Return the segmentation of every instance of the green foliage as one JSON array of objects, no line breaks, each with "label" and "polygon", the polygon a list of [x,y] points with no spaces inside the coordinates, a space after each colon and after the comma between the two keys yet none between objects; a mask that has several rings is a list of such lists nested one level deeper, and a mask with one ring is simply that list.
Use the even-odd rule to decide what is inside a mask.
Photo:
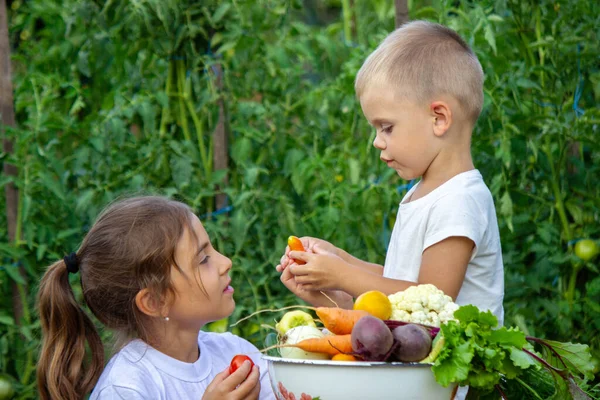
[{"label": "green foliage", "polygon": [[[119,196],[143,193],[161,193],[188,202],[202,218],[216,247],[234,260],[232,274],[238,306],[229,323],[260,308],[298,303],[279,282],[275,268],[289,234],[319,236],[368,261],[383,263],[388,237],[405,183],[380,163],[371,143],[373,138],[353,93],[353,79],[364,58],[394,26],[394,2],[355,0],[354,21],[341,11],[342,2],[319,3],[298,0],[206,1],[145,0],[132,2],[77,0],[12,1],[10,19],[17,128],[6,132],[15,142],[15,154],[1,156],[20,168],[15,183],[20,190],[18,242],[9,244],[4,211],[0,219],[0,247],[3,255],[0,273],[0,369],[17,377],[18,398],[35,398],[33,382],[40,326],[33,310],[37,283],[46,266],[76,248],[101,208]],[[457,30],[474,47],[486,73],[484,109],[473,139],[475,161],[493,192],[499,217],[506,270],[506,325],[518,325],[525,333],[557,340],[589,343],[598,358],[600,346],[600,282],[596,258],[584,263],[571,250],[577,238],[600,238],[600,189],[594,184],[600,168],[598,140],[600,85],[598,55],[600,7],[597,2],[489,0],[481,1],[410,1],[411,19],[424,18],[441,22]],[[227,106],[231,160],[226,184],[223,171],[215,171],[212,159],[212,133],[217,125],[219,99]],[[261,347],[273,317],[269,316],[241,323],[233,330]],[[12,283],[16,280],[26,307],[21,321],[14,321]],[[232,210],[213,217],[216,193],[226,193]],[[28,290],[15,270],[21,264],[27,272]],[[223,68],[223,90],[218,86],[219,65]],[[9,180],[2,174],[0,188]],[[78,281],[72,282],[79,296]]]}]

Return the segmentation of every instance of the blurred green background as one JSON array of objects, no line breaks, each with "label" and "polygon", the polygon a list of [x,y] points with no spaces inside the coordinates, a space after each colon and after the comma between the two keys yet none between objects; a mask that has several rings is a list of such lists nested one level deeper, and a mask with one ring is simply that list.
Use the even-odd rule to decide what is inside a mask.
[{"label": "blurred green background", "polygon": [[[372,144],[373,132],[363,117],[353,91],[354,76],[365,58],[395,26],[393,0],[225,0],[221,1],[163,0],[95,0],[7,1],[16,125],[4,128],[4,137],[14,142],[14,151],[1,153],[2,162],[15,164],[18,175],[0,174],[0,187],[8,191],[13,184],[19,193],[16,211],[0,196],[0,371],[9,374],[18,399],[36,398],[35,371],[41,330],[34,306],[37,284],[46,266],[76,249],[102,207],[119,196],[153,193],[167,195],[190,204],[201,217],[216,247],[234,260],[232,274],[237,308],[230,319],[206,326],[210,330],[231,330],[263,348],[268,328],[280,314],[261,314],[230,329],[230,324],[256,310],[299,303],[279,282],[275,267],[290,234],[322,237],[363,259],[382,264],[399,202],[409,185],[381,163]],[[600,3],[596,1],[500,0],[464,1],[408,1],[409,18],[440,22],[458,31],[475,50],[485,70],[485,105],[473,139],[473,158],[494,196],[500,226],[506,274],[505,323],[538,337],[591,344],[596,360],[600,357],[600,294],[599,257],[589,257],[576,243],[599,246],[600,230],[600,110]],[[9,236],[7,214],[16,215],[14,242]],[[73,277],[73,286],[80,297],[78,277]]]}]

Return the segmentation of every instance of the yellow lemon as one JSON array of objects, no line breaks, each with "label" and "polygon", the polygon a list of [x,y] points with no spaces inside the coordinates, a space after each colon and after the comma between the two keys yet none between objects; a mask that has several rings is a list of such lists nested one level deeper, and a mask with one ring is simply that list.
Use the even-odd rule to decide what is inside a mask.
[{"label": "yellow lemon", "polygon": [[374,290],[361,294],[356,300],[353,307],[354,310],[363,310],[368,312],[375,317],[384,320],[386,320],[390,318],[392,311],[391,303],[388,297],[384,293]]},{"label": "yellow lemon", "polygon": [[340,353],[341,354],[337,354],[332,357],[332,361],[358,361],[357,358],[352,355],[348,354],[344,354]]}]

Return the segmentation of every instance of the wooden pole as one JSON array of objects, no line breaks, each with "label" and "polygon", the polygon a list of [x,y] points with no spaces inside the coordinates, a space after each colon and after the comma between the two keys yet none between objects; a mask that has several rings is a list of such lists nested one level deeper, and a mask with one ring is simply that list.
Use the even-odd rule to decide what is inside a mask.
[{"label": "wooden pole", "polygon": [[[228,168],[228,140],[226,107],[224,99],[223,69],[219,63],[215,63],[214,69],[216,76],[216,88],[218,92],[218,121],[215,129],[213,133],[213,159],[214,171],[223,170]],[[219,193],[216,197],[216,209],[219,210],[227,206],[227,197],[225,193]],[[223,185],[227,185],[228,179],[226,175],[223,181]]]},{"label": "wooden pole", "polygon": [[[11,74],[10,42],[9,38],[7,8],[5,0],[0,0],[0,134],[3,139],[3,149],[5,153],[10,156],[13,152],[13,143],[5,134],[5,127],[15,127],[15,120]],[[17,229],[18,207],[19,195],[18,190],[14,184],[10,181],[5,187],[7,222],[9,241],[15,243],[20,238],[17,238]],[[23,306],[19,292],[17,283],[13,281],[12,285],[13,303],[13,311],[16,323],[20,323],[23,313]],[[18,177],[18,171],[16,166],[4,161],[3,170],[3,174],[7,176]],[[25,276],[22,266],[18,270],[24,278]]]},{"label": "wooden pole", "polygon": [[409,15],[408,4],[407,0],[395,0],[395,27],[398,28],[403,24],[409,21]]}]

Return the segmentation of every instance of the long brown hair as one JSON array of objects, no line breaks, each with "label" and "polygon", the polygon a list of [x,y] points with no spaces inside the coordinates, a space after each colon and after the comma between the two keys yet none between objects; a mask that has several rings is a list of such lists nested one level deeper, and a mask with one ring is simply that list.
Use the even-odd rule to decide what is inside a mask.
[{"label": "long brown hair", "polygon": [[[168,291],[173,291],[170,278],[171,265],[178,268],[174,257],[177,243],[187,228],[192,233],[191,218],[192,212],[188,206],[179,202],[160,197],[149,196],[132,198],[115,202],[102,213],[84,239],[76,254],[85,303],[100,322],[122,337],[130,338],[135,337],[148,341],[147,317],[135,306],[135,296],[142,288],[147,288],[159,299]],[[78,304],[70,285],[65,262],[61,260],[49,266],[41,281],[38,297],[38,306],[42,328],[42,345],[37,375],[39,393],[43,400],[68,400],[81,399],[92,390],[102,371],[104,364],[104,347],[91,319]]]}]

